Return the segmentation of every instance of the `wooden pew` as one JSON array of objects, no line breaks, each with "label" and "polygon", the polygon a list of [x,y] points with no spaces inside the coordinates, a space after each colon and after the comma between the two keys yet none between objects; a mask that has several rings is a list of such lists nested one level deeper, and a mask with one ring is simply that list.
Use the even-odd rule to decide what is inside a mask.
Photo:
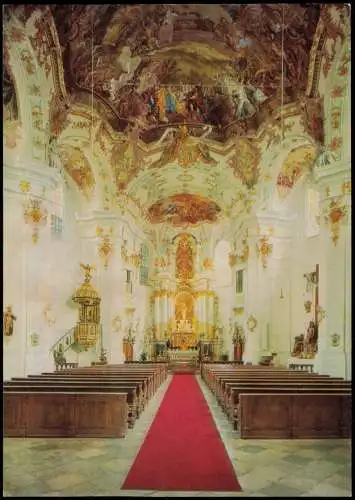
[{"label": "wooden pew", "polygon": [[[119,375],[111,374],[113,375],[97,375],[88,373],[86,374],[77,374],[73,375],[69,374],[60,375],[56,374],[46,375],[45,374],[34,376],[29,376],[29,380],[61,380],[65,381],[74,380],[85,380],[93,382],[98,381],[113,381],[131,383],[138,382],[142,384],[140,399],[144,408],[155,392],[153,381],[151,376]],[[23,378],[12,378],[15,381],[28,380]]]},{"label": "wooden pew", "polygon": [[231,387],[239,387],[246,384],[249,385],[254,384],[261,388],[268,388],[271,384],[275,387],[278,383],[282,386],[286,384],[291,385],[321,387],[351,387],[351,382],[340,379],[335,379],[311,378],[306,376],[298,377],[280,377],[266,376],[262,378],[247,378],[245,377],[222,379],[217,387],[216,397],[223,407],[229,399]]},{"label": "wooden pew", "polygon": [[[109,394],[124,394],[126,407],[126,426],[132,426],[147,402],[160,384],[167,377],[167,366],[163,364],[156,365],[150,364],[142,366],[110,365],[66,369],[56,372],[26,377],[15,378],[11,381],[5,383],[4,391],[9,405],[7,422],[5,432],[14,433],[12,429],[16,428],[16,417],[23,408],[28,406],[28,401],[34,406],[38,405],[37,411],[38,415],[46,414],[44,408],[46,404],[57,406],[57,394],[60,395],[58,401],[63,399],[63,395],[70,395],[69,401],[76,401],[75,394],[102,394],[102,398]],[[26,423],[22,418],[26,425],[19,424],[19,428],[25,428],[27,436],[32,432],[42,432],[38,429],[43,428],[43,435],[51,435],[46,433],[45,425],[32,424],[29,419]],[[99,432],[94,421],[93,432]],[[60,435],[60,426],[57,431],[52,435]],[[72,421],[72,429],[76,429],[77,425]],[[48,410],[48,415],[52,414],[51,406]],[[66,425],[63,432],[66,436]],[[126,433],[120,431],[122,436]],[[104,431],[101,435],[106,435]]]},{"label": "wooden pew", "polygon": [[[107,365],[100,367],[86,367],[70,370],[65,370],[60,372],[56,372],[55,375],[72,374],[82,374],[89,373],[98,375],[103,373],[108,374],[133,374],[137,375],[148,374],[152,376],[154,381],[154,392],[163,381],[166,377],[167,372],[162,369],[146,368],[132,369],[128,369],[124,367],[127,365],[116,365],[119,367],[114,367],[111,365]],[[42,373],[48,375],[48,372]]]},{"label": "wooden pew", "polygon": [[298,439],[303,438],[307,439],[320,438],[350,438],[352,425],[351,410],[351,395],[333,392],[321,394],[317,392],[301,393],[287,393],[280,394],[255,392],[257,393],[240,394],[240,433],[242,439]]},{"label": "wooden pew", "polygon": [[344,386],[334,386],[330,385],[320,386],[311,383],[307,384],[291,384],[285,383],[283,384],[271,383],[267,386],[262,387],[260,385],[251,382],[245,384],[236,386],[231,386],[230,389],[229,398],[225,407],[225,410],[228,416],[233,422],[236,428],[239,420],[240,398],[240,394],[251,393],[271,393],[271,392],[280,394],[285,393],[301,393],[299,392],[308,393],[312,392],[315,393],[334,393],[332,392],[351,394],[351,388]]},{"label": "wooden pew", "polygon": [[77,391],[73,392],[59,391],[55,393],[42,391],[28,391],[22,392],[7,390],[3,393],[4,409],[4,437],[100,437],[123,438],[127,432],[127,414],[128,410],[126,393],[110,392],[83,392]]},{"label": "wooden pew", "polygon": [[51,392],[54,394],[58,392],[85,392],[106,393],[108,392],[117,393],[121,392],[126,394],[126,401],[128,406],[127,415],[128,427],[132,428],[137,418],[137,413],[139,405],[139,384],[124,384],[114,383],[114,385],[107,385],[104,383],[94,382],[96,383],[68,382],[59,381],[57,382],[33,381],[18,382],[18,383],[9,381],[4,384],[3,392],[5,393],[10,391],[23,393],[30,392]]},{"label": "wooden pew", "polygon": [[93,383],[98,382],[103,384],[107,383],[107,385],[115,383],[124,384],[128,384],[138,383],[140,384],[138,400],[139,404],[138,409],[140,414],[145,408],[148,402],[154,393],[152,384],[150,380],[146,378],[138,378],[125,376],[121,377],[118,377],[114,375],[110,376],[92,376],[88,375],[80,375],[70,376],[66,375],[62,377],[47,375],[30,376],[29,378],[18,378],[14,377],[12,381],[20,382],[25,380],[42,381],[42,380],[56,382],[78,382]]}]

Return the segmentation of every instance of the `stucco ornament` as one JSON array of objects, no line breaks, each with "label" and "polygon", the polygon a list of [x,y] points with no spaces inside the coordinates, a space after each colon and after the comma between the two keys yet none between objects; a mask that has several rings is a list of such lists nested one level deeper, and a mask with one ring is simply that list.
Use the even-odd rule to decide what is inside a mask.
[{"label": "stucco ornament", "polygon": [[340,234],[340,224],[342,220],[348,213],[348,208],[345,204],[341,204],[339,200],[331,200],[327,211],[325,215],[324,214],[324,219],[326,224],[330,224],[332,236],[332,241],[336,247]]},{"label": "stucco ornament", "polygon": [[247,321],[247,326],[250,331],[254,331],[257,325],[257,320],[254,314],[249,314]]}]

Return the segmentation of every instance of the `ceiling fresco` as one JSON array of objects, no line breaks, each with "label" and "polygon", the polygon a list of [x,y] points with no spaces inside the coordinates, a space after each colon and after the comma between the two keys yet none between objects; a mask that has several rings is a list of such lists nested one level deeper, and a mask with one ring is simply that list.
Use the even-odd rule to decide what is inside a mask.
[{"label": "ceiling fresco", "polygon": [[[269,113],[280,104],[281,70],[282,56],[284,61],[284,99],[286,103],[294,101],[303,95],[307,84],[309,53],[319,16],[320,6],[316,4],[225,4],[202,5],[196,4],[132,5],[51,5],[62,48],[66,87],[78,101],[88,102],[93,88],[96,103],[106,110],[107,119],[116,130],[124,130],[133,122],[139,122],[142,140],[149,141],[156,138],[156,129],[163,130],[168,124],[199,123],[213,125],[216,139],[225,140],[232,124],[236,124],[232,130],[242,132],[256,129]],[[281,23],[285,25],[283,45]]]},{"label": "ceiling fresco", "polygon": [[[286,194],[314,162],[312,148],[296,150],[297,136],[305,137],[303,144],[315,143],[316,148],[326,147],[323,94],[319,90],[334,58],[336,44],[343,43],[346,38],[344,6],[306,3],[302,4],[186,4],[22,5],[6,7],[5,62],[10,49],[16,48],[21,71],[29,77],[25,85],[15,80],[21,108],[17,109],[16,92],[9,72],[5,67],[4,86],[4,113],[11,124],[22,111],[22,98],[28,91],[36,138],[41,133],[44,162],[59,158],[67,172],[87,199],[91,199],[95,186],[105,210],[128,211],[155,231],[161,222],[168,222],[171,230],[188,225],[193,232],[211,222],[237,218],[261,206],[276,186]],[[273,159],[286,152],[285,137],[296,138],[288,150],[292,152],[281,167]],[[12,130],[6,135],[7,147],[16,147],[17,136]],[[333,128],[339,127],[340,109],[334,108],[331,113]],[[33,115],[41,105],[43,120]],[[53,85],[46,97],[43,93],[43,89]],[[48,124],[43,110],[46,105],[48,109]],[[347,73],[345,60],[341,72]],[[42,76],[33,80],[40,70]]]},{"label": "ceiling fresco", "polygon": [[148,212],[148,218],[151,223],[160,223],[167,222],[175,226],[181,226],[194,225],[203,222],[216,222],[221,209],[217,204],[200,196],[182,193],[160,201],[151,206]]}]

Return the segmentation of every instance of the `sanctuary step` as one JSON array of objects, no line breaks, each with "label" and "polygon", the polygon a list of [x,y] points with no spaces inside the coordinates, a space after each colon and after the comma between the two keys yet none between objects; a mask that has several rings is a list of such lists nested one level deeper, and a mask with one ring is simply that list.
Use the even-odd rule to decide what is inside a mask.
[{"label": "sanctuary step", "polygon": [[191,351],[169,350],[168,353],[169,364],[167,369],[173,373],[196,373],[198,366],[198,351]]}]

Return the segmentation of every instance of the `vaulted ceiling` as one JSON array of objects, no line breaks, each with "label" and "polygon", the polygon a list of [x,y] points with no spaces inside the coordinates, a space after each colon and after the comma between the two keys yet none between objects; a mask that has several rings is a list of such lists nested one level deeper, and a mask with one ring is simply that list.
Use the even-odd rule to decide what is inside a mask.
[{"label": "vaulted ceiling", "polygon": [[[174,226],[213,222],[248,212],[259,197],[260,184],[270,179],[270,172],[262,167],[263,150],[281,141],[281,126],[287,132],[298,126],[313,139],[314,144],[323,144],[323,107],[318,91],[319,67],[317,61],[320,36],[317,31],[322,14],[324,23],[330,15],[320,3],[299,4],[213,4],[51,5],[46,8],[46,20],[50,14],[53,29],[40,22],[35,23],[35,33],[29,33],[40,47],[48,39],[59,50],[52,50],[51,57],[57,57],[56,91],[50,101],[50,140],[63,166],[87,199],[101,189],[105,210],[133,202],[146,222],[158,224],[164,221]],[[305,164],[302,153],[309,159],[310,144],[288,158],[275,183],[280,184],[280,175],[292,175],[292,166]],[[40,6],[31,4],[10,7],[24,26]],[[6,75],[7,101],[12,100],[11,75],[9,70]],[[340,17],[333,26],[335,39],[342,23]],[[285,110],[280,118],[281,104]]]}]

